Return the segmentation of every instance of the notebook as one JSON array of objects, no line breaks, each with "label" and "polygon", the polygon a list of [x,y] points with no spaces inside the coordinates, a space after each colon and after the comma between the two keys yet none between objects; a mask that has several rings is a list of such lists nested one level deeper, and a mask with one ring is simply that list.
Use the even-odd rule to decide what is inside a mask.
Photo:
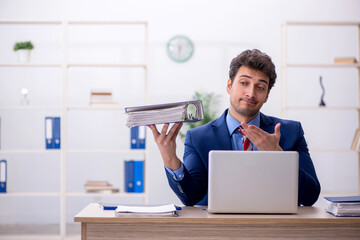
[{"label": "notebook", "polygon": [[208,211],[212,213],[296,213],[298,205],[298,187],[299,157],[298,152],[294,151],[210,151],[209,156],[208,207]]}]

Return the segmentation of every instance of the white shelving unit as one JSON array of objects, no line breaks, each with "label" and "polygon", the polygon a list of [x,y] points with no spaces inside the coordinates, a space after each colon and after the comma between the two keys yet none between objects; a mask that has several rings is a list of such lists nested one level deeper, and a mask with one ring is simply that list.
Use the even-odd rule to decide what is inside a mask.
[{"label": "white shelving unit", "polygon": [[[355,57],[359,62],[360,52],[360,22],[285,22],[281,27],[281,111],[282,117],[287,118],[289,111],[305,111],[309,115],[317,113],[328,113],[334,116],[338,115],[345,111],[348,112],[354,112],[358,120],[355,126],[346,126],[349,128],[360,128],[360,64],[338,64],[332,63],[335,57]],[[356,91],[357,102],[354,101],[353,106],[337,106],[329,104],[324,107],[313,105],[303,105],[289,106],[289,100],[293,97],[288,93],[289,89],[288,81],[292,79],[288,76],[289,71],[294,69],[299,72],[310,71],[314,72],[339,71],[358,71],[352,79],[356,79],[358,85]],[[319,152],[337,154],[343,154],[356,153],[359,168],[357,172],[359,192],[360,192],[360,152],[350,150],[350,143],[349,146],[337,147],[320,147],[312,148],[309,146],[310,152]],[[297,63],[295,58],[289,60],[290,50],[294,53],[296,50],[291,49],[291,41],[289,40],[290,30],[297,35],[299,40],[292,42],[304,42],[312,49],[302,48],[304,46],[294,46],[299,48],[297,52],[301,61]],[[348,46],[336,44],[336,36],[347,38],[347,34],[352,35],[347,39],[356,46],[350,46],[354,50],[349,55]],[[310,96],[313,91],[311,88],[320,88],[318,81],[311,86],[307,85],[302,89],[296,89],[304,95]],[[332,35],[318,36],[311,36],[311,34],[317,34],[317,30],[322,30],[329,32],[333,31]],[[334,44],[334,48],[325,49],[320,45],[326,41],[328,42],[327,46]],[[339,84],[346,84],[349,79],[342,79],[338,79]],[[319,124],[321,120],[315,118],[313,124]],[[353,137],[353,132],[350,132],[348,139]],[[328,130],[337,129],[336,125],[333,129],[330,125]],[[343,88],[339,85],[338,91],[343,91]],[[306,51],[310,51],[312,55],[306,55]],[[308,35],[304,35],[304,30],[307,31]],[[314,48],[310,47],[313,42]],[[339,157],[339,161],[344,159]],[[307,76],[310,78],[315,76]],[[302,29],[303,32],[299,33]],[[344,35],[341,34],[345,31]]]},{"label": "white shelving unit", "polygon": [[[0,21],[0,25],[13,26],[36,26],[51,25],[61,28],[61,39],[59,39],[61,56],[57,63],[31,63],[26,64],[14,63],[0,62],[0,70],[3,68],[16,68],[20,69],[27,68],[46,69],[53,68],[60,69],[61,88],[61,106],[57,107],[38,106],[34,105],[30,106],[0,106],[0,111],[5,112],[23,112],[46,111],[57,112],[61,117],[61,150],[48,150],[44,149],[24,148],[0,148],[0,158],[5,158],[4,155],[13,154],[57,154],[59,157],[60,187],[59,191],[12,191],[8,186],[8,192],[5,194],[0,194],[0,205],[1,199],[10,198],[43,197],[55,197],[59,199],[59,234],[30,235],[2,235],[0,232],[0,239],[27,239],[31,238],[48,239],[80,239],[80,236],[73,236],[67,232],[67,221],[68,197],[87,197],[100,198],[104,197],[129,198],[133,198],[144,203],[146,202],[147,176],[146,171],[144,174],[145,188],[143,193],[127,193],[123,192],[123,186],[119,186],[121,191],[113,194],[107,193],[87,193],[84,191],[74,191],[67,189],[68,181],[68,174],[69,154],[117,154],[121,155],[125,154],[129,155],[134,154],[143,156],[144,160],[144,169],[146,170],[148,155],[147,149],[143,150],[134,150],[130,149],[130,138],[125,138],[122,140],[128,144],[129,148],[78,148],[70,147],[68,142],[69,136],[69,112],[93,111],[119,112],[123,112],[126,106],[112,107],[92,107],[86,104],[75,104],[69,103],[69,83],[74,80],[70,75],[71,69],[77,69],[81,68],[92,69],[143,69],[144,73],[143,84],[144,91],[142,94],[144,100],[141,104],[148,104],[148,23],[139,21],[33,21],[35,20],[28,21],[24,20],[18,21],[11,20],[9,21]],[[139,63],[124,60],[123,63],[118,63],[113,59],[109,61],[87,62],[76,61],[71,61],[69,55],[71,52],[70,40],[71,34],[69,30],[72,26],[90,28],[93,26],[106,28],[113,27],[124,26],[128,27],[139,26],[143,29],[143,61]],[[124,178],[123,173],[119,172],[119,177]],[[81,46],[81,43],[76,42],[77,46]],[[12,164],[8,160],[8,167]],[[2,142],[7,141],[3,137]],[[6,116],[0,116],[2,118],[6,118]]]}]

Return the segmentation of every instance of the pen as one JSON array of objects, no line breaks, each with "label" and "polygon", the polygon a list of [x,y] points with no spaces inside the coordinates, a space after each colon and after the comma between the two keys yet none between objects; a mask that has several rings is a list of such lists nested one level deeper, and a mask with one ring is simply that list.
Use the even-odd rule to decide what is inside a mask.
[{"label": "pen", "polygon": [[116,210],[117,208],[117,206],[103,206],[103,210]]}]

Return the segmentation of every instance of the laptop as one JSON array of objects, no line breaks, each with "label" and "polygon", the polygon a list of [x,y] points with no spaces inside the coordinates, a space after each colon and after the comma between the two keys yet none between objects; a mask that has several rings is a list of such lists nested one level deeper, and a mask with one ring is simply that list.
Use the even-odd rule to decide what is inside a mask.
[{"label": "laptop", "polygon": [[294,151],[209,151],[208,212],[213,213],[275,213],[288,214],[297,212],[298,204],[298,185],[299,157],[298,152]]}]

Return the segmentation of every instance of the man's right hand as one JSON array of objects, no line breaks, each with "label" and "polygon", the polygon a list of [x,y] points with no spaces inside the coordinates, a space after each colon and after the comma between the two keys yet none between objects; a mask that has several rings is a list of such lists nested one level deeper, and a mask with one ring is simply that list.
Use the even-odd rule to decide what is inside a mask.
[{"label": "man's right hand", "polygon": [[183,124],[184,123],[175,123],[172,127],[168,133],[167,132],[169,127],[169,123],[165,123],[161,131],[161,133],[159,133],[155,125],[148,125],[148,127],[152,130],[154,137],[154,139],[157,144],[163,159],[164,163],[167,167],[173,171],[175,171],[179,169],[181,165],[180,159],[176,156],[176,138]]}]

